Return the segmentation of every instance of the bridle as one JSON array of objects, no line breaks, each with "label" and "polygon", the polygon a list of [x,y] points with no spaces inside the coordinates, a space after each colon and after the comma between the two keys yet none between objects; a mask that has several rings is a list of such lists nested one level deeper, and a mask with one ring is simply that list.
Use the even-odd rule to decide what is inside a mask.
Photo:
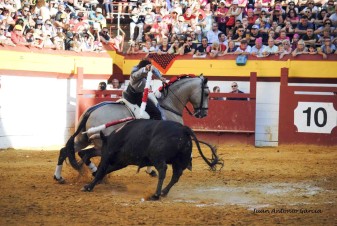
[{"label": "bridle", "polygon": [[[171,92],[174,96],[187,111],[190,114],[188,115],[194,116],[198,114],[203,110],[208,110],[208,108],[203,107],[204,96],[205,88],[209,88],[205,85],[204,80],[204,78],[203,77],[199,77],[201,80],[201,98],[200,103],[198,108],[194,108],[195,112],[196,113],[192,113],[190,109],[186,106],[188,105],[184,105],[180,99],[170,88],[170,86],[164,86],[167,90],[166,95],[165,93],[165,89],[163,90],[164,96],[165,98],[168,94],[168,92]],[[173,109],[163,105],[160,105],[160,107],[177,115],[181,117],[183,115]]]}]

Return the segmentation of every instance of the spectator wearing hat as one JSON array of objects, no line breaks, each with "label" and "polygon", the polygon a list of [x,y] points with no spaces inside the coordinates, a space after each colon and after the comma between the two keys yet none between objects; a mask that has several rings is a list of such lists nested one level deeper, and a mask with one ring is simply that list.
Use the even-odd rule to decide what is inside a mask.
[{"label": "spectator wearing hat", "polygon": [[285,14],[282,13],[282,7],[280,5],[276,5],[274,9],[271,13],[269,20],[269,23],[272,24],[273,22],[277,22],[278,26],[280,24],[283,24],[286,17]]},{"label": "spectator wearing hat", "polygon": [[7,33],[5,25],[1,24],[0,27],[0,45],[15,46],[16,46],[8,36],[7,38]]},{"label": "spectator wearing hat", "polygon": [[262,38],[262,34],[260,34],[259,27],[258,25],[253,25],[251,29],[251,31],[249,37],[249,45],[252,46],[255,44],[256,39],[261,38]]},{"label": "spectator wearing hat", "polygon": [[242,39],[240,42],[240,44],[238,48],[236,49],[235,54],[240,54],[249,55],[251,52],[251,46],[249,46],[247,41],[246,39]]},{"label": "spectator wearing hat", "polygon": [[251,51],[251,55],[258,57],[262,57],[266,56],[265,54],[265,50],[266,46],[262,44],[262,38],[260,37],[255,40],[255,44],[252,48]]},{"label": "spectator wearing hat", "polygon": [[89,21],[90,19],[93,23],[93,27],[96,28],[98,28],[99,31],[101,28],[106,26],[106,21],[102,13],[102,8],[98,7],[97,7],[94,12],[89,13]]},{"label": "spectator wearing hat", "polygon": [[19,25],[16,25],[11,33],[11,39],[14,44],[18,46],[25,46],[29,47],[30,45],[23,36],[23,30],[22,26],[18,24]]},{"label": "spectator wearing hat", "polygon": [[239,2],[238,0],[233,0],[231,5],[227,13],[227,15],[228,17],[233,16],[235,17],[235,21],[239,20],[242,21],[242,16],[243,10],[238,6]]}]

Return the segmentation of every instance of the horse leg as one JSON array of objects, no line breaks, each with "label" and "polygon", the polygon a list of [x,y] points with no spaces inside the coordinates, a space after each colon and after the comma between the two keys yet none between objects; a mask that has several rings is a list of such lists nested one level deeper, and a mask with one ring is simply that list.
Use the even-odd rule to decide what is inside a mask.
[{"label": "horse leg", "polygon": [[63,147],[60,151],[60,152],[57,165],[55,170],[54,177],[54,181],[55,179],[58,183],[63,184],[65,183],[65,181],[63,177],[61,176],[62,166],[63,168],[63,163],[65,160],[67,156],[66,147]]},{"label": "horse leg", "polygon": [[92,162],[91,161],[90,159],[97,156],[101,156],[101,151],[94,148],[89,148],[91,149],[85,149],[78,152],[78,153],[82,160],[88,167],[91,171],[92,175],[95,176],[97,169],[96,165]]},{"label": "horse leg", "polygon": [[161,194],[162,196],[166,196],[169,192],[173,185],[177,183],[183,172],[183,169],[177,164],[172,164],[173,174],[171,179],[168,185],[162,190]]},{"label": "horse leg", "polygon": [[168,165],[164,162],[160,163],[162,164],[155,165],[155,167],[157,170],[159,175],[158,178],[158,182],[155,194],[150,197],[149,200],[154,200],[152,201],[159,200],[161,193],[163,183],[166,176],[167,166]]},{"label": "horse leg", "polygon": [[100,163],[99,163],[97,171],[95,177],[91,183],[84,186],[81,190],[82,191],[91,192],[94,188],[98,182],[102,180],[106,174],[108,166],[109,165],[108,158],[106,159],[102,158]]}]

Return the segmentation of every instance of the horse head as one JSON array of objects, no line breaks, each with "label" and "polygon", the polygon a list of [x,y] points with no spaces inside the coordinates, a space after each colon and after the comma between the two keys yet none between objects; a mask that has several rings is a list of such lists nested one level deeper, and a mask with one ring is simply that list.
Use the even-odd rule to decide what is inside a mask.
[{"label": "horse head", "polygon": [[203,75],[202,75],[198,77],[202,80],[198,83],[200,84],[195,85],[193,94],[192,94],[190,98],[190,102],[192,103],[194,109],[194,113],[192,115],[196,117],[197,118],[202,118],[207,116],[208,112],[208,108],[209,92],[210,94],[209,88],[207,83],[208,81],[208,79],[203,77]]},{"label": "horse head", "polygon": [[[182,113],[185,107],[189,114],[195,117],[200,118],[207,116],[208,112],[208,97],[210,92],[207,83],[208,80],[201,75],[200,76],[188,75],[182,75],[177,77],[173,77],[169,82],[159,89],[161,93],[160,97],[158,101],[162,109],[170,112],[179,117],[182,117]],[[188,109],[187,104],[189,102],[193,105],[194,111],[193,113]]]}]

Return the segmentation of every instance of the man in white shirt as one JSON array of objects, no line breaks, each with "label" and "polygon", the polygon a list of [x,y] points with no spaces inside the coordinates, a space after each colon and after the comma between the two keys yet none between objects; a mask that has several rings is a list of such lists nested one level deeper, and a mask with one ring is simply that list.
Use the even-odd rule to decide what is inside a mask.
[{"label": "man in white shirt", "polygon": [[212,25],[212,29],[207,32],[207,38],[209,43],[213,44],[213,42],[219,42],[219,38],[218,37],[219,33],[220,33],[222,32],[218,29],[218,25],[215,21]]}]

